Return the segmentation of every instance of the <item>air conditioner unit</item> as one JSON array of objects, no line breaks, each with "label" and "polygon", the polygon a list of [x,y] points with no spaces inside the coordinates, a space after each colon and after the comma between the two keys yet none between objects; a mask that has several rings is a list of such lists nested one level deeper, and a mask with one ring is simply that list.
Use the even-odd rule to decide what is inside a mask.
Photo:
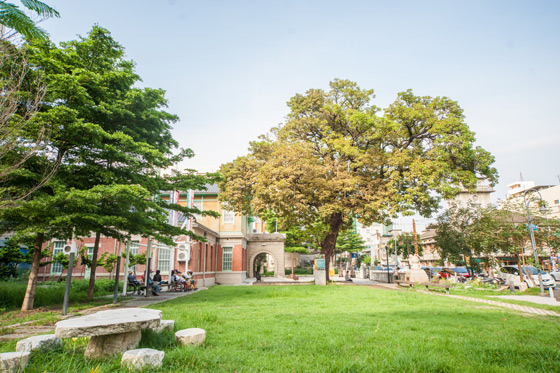
[{"label": "air conditioner unit", "polygon": [[177,247],[178,250],[187,250],[188,248],[186,244],[179,244]]},{"label": "air conditioner unit", "polygon": [[180,262],[183,262],[187,260],[187,255],[188,255],[186,251],[179,251],[177,256],[177,260]]}]

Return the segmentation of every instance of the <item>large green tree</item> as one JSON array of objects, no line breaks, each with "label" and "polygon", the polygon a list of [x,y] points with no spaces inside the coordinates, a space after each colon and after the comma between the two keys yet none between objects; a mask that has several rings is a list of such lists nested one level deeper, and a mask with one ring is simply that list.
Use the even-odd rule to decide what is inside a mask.
[{"label": "large green tree", "polygon": [[[70,238],[74,229],[78,237],[95,235],[96,239],[92,258],[89,296],[93,298],[93,293],[100,235],[124,239],[133,234],[153,237],[171,245],[175,235],[187,234],[202,240],[191,233],[169,224],[167,212],[171,209],[180,211],[188,216],[193,210],[169,203],[157,197],[160,192],[176,190],[203,189],[205,184],[213,180],[192,171],[161,176],[160,170],[167,169],[193,154],[189,149],[178,149],[178,145],[171,135],[171,126],[178,118],[165,111],[166,101],[163,90],[136,87],[140,77],[134,72],[134,64],[124,59],[124,48],[113,39],[108,31],[95,25],[87,36],[57,46],[48,42],[37,42],[30,46],[30,61],[40,67],[39,71],[44,74],[48,89],[36,118],[49,125],[51,131],[49,153],[36,156],[26,162],[25,174],[10,184],[15,188],[21,188],[33,181],[41,168],[40,163],[62,160],[57,174],[24,205],[5,212],[10,229],[28,232],[36,237],[36,248],[41,247],[43,241],[55,237],[61,239]],[[29,298],[24,299],[23,310],[31,309],[40,259],[39,249],[33,263],[28,288]],[[33,205],[38,205],[31,231],[24,214]]]},{"label": "large green tree", "polygon": [[319,220],[329,228],[321,239],[321,251],[327,258],[332,256],[337,237],[341,229],[349,228],[352,217],[356,217],[364,224],[386,220],[398,213],[409,213],[416,211],[427,217],[438,209],[440,196],[450,197],[463,187],[474,189],[477,176],[486,176],[494,183],[497,177],[496,171],[491,165],[494,159],[488,152],[474,145],[475,138],[465,122],[463,112],[457,103],[445,97],[416,96],[410,90],[399,94],[397,100],[383,111],[371,104],[374,91],[361,89],[356,83],[345,80],[334,80],[330,85],[330,90],[312,89],[303,94],[296,94],[288,103],[290,110],[286,122],[251,144],[248,154],[222,166],[220,170],[225,178],[220,187],[220,199],[229,203],[235,210],[255,214],[271,209],[280,215],[301,225],[307,225]]}]

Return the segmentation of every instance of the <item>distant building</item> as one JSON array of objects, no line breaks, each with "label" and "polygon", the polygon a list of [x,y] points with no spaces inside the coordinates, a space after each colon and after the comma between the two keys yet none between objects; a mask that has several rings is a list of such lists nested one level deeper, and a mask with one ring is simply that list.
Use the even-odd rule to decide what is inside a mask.
[{"label": "distant building", "polygon": [[512,202],[516,204],[522,205],[524,192],[530,189],[537,191],[535,194],[540,195],[545,202],[547,210],[546,217],[549,218],[555,218],[560,219],[560,185],[553,186],[549,185],[536,185],[534,181],[517,181],[508,185],[508,189],[505,201],[501,202]]},{"label": "distant building", "polygon": [[381,251],[385,252],[384,249],[385,244],[392,238],[392,225],[385,225],[378,223],[374,223],[369,226],[365,226],[358,221],[356,221],[356,233],[363,239],[366,249],[363,251],[369,252],[372,260],[376,259],[380,260],[384,254]]},{"label": "distant building", "polygon": [[491,199],[490,194],[494,192],[494,190],[490,184],[487,179],[479,178],[477,181],[476,191],[473,193],[465,189],[456,194],[453,198],[448,201],[449,204],[461,208],[465,208],[471,205],[479,206],[484,208],[491,204]]}]

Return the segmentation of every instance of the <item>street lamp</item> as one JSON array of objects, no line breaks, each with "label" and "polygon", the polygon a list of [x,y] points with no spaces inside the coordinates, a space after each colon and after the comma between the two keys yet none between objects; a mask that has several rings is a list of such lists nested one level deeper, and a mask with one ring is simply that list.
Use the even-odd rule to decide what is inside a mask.
[{"label": "street lamp", "polygon": [[[539,212],[546,214],[546,209],[543,203],[544,201],[541,194],[537,189],[531,188],[526,190],[522,193],[524,206],[526,212],[528,223],[528,229],[529,229],[532,248],[534,254],[536,265],[538,266],[539,263],[537,249],[535,241],[531,216],[530,209],[529,210],[531,200],[526,197],[527,193],[532,192],[537,192],[540,198],[539,203]],[[544,290],[541,271],[537,268],[540,290],[541,294],[544,294]]]}]

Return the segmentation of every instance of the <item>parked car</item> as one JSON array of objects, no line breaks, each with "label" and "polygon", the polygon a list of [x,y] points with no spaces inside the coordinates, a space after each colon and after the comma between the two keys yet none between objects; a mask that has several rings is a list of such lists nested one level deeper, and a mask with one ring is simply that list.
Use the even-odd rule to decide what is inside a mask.
[{"label": "parked car", "polygon": [[[543,281],[543,285],[545,288],[554,287],[556,283],[555,279],[550,275],[531,266],[522,266],[523,276],[523,282],[529,287],[534,287],[533,282],[529,277],[530,275],[537,287],[539,285],[539,271]],[[519,273],[519,269],[517,265],[509,265],[500,268],[497,277],[502,280],[505,284],[509,285],[513,283],[514,286],[519,287],[521,283]]]},{"label": "parked car", "polygon": [[463,267],[458,267],[454,268],[451,268],[457,275],[467,279],[471,277],[471,275],[467,269]]},{"label": "parked car", "polygon": [[560,270],[555,270],[557,271],[551,271],[550,270],[549,275],[553,277],[556,282],[559,282],[560,280]]}]

